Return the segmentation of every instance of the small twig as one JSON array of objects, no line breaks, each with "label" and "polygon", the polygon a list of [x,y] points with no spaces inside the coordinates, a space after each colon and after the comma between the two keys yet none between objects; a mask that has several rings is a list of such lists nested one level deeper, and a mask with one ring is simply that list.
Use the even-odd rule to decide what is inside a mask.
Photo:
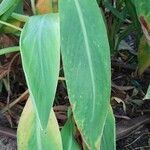
[{"label": "small twig", "polygon": [[119,86],[112,82],[111,86],[116,89],[120,91],[126,91],[134,89],[134,87],[132,86]]},{"label": "small twig", "polygon": [[[119,67],[125,69],[131,70],[132,71],[136,71],[137,67],[137,65],[127,64],[126,64],[122,62],[112,61],[112,66],[115,67]],[[146,69],[144,73],[149,74],[150,74],[150,69]]]},{"label": "small twig", "polygon": [[61,81],[65,81],[65,77],[59,77],[60,82]]},{"label": "small twig", "polygon": [[9,105],[10,97],[11,93],[10,84],[10,73],[11,67],[14,61],[19,55],[18,52],[11,60],[8,67],[8,72],[7,76],[8,84],[8,92],[7,101],[7,105]]},{"label": "small twig", "polygon": [[145,146],[141,147],[138,147],[132,150],[140,150],[144,148],[145,149],[146,148],[150,148],[150,146]]},{"label": "small twig", "polygon": [[147,109],[143,110],[137,110],[138,113],[150,113],[150,109],[145,110]]},{"label": "small twig", "polygon": [[58,105],[53,107],[54,111],[67,111],[68,107],[69,106],[63,105]]},{"label": "small twig", "polygon": [[6,26],[10,27],[19,31],[22,31],[22,28],[16,26],[8,23],[1,20],[0,19],[0,24],[6,25]]},{"label": "small twig", "polygon": [[[4,107],[0,112],[0,114],[2,114],[9,110],[11,108],[15,105],[20,101],[22,100],[22,98],[29,94],[29,92],[27,89],[22,95],[12,102],[13,103],[8,104],[8,106]],[[59,77],[59,80],[65,80],[65,78],[63,77]]]},{"label": "small twig", "polygon": [[9,137],[16,138],[16,131],[9,128],[1,127],[0,125],[0,135],[8,136]]},{"label": "small twig", "polygon": [[117,115],[115,113],[115,117],[118,118],[125,119],[126,120],[130,120],[132,118],[127,117],[129,116]]},{"label": "small twig", "polygon": [[4,113],[14,106],[26,96],[30,93],[29,92],[27,89],[23,94],[11,103],[7,106],[3,108],[0,112],[0,114],[3,114]]},{"label": "small twig", "polygon": [[33,14],[36,15],[36,9],[35,4],[35,0],[31,0],[31,5]]},{"label": "small twig", "polygon": [[124,147],[128,147],[133,144],[137,141],[144,135],[149,135],[150,133],[144,133],[141,135],[133,141]]}]

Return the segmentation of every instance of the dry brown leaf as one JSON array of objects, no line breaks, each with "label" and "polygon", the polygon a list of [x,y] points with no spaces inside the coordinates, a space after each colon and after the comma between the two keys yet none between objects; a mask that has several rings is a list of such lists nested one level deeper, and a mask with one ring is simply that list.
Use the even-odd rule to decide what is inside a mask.
[{"label": "dry brown leaf", "polygon": [[40,14],[50,13],[52,10],[52,0],[38,0],[36,6],[37,12]]}]

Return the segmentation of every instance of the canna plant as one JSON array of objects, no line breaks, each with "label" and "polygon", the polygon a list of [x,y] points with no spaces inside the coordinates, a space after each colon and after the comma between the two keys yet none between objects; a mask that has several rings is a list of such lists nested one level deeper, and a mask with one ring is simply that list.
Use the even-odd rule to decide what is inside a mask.
[{"label": "canna plant", "polygon": [[150,3],[150,0],[146,1],[145,0],[141,1],[138,3],[137,4],[137,0],[132,0],[133,5],[134,4],[139,22],[141,24],[142,34],[139,45],[138,54],[138,63],[139,61],[138,66],[139,74],[142,74],[150,65],[150,58],[149,60],[150,56],[150,18],[149,7],[148,7]]},{"label": "canna plant", "polygon": [[[27,16],[23,14],[23,0],[0,0],[0,33],[14,34],[20,38],[19,46],[5,48],[0,50],[0,55],[20,51],[22,64],[28,87],[30,95],[21,116],[17,132],[17,140],[18,150],[78,150],[82,149],[87,150],[116,150],[115,137],[115,122],[112,110],[109,102],[110,98],[111,84],[111,76],[110,53],[117,49],[121,41],[133,31],[139,40],[138,61],[138,68],[139,74],[142,74],[146,68],[150,66],[149,57],[149,9],[148,5],[149,1],[144,0],[140,2],[136,0],[120,0],[116,1],[115,5],[109,0],[59,0],[57,6],[57,1],[49,0],[36,0],[31,0],[31,4],[33,16]],[[70,105],[68,109],[68,118],[64,126],[61,130],[57,121],[53,108],[60,69],[60,62],[63,63],[64,78],[66,83]],[[106,7],[111,13],[111,19],[106,21],[104,17]],[[128,20],[129,15],[131,23],[120,33],[120,30]],[[150,87],[148,90],[145,99],[149,99],[150,95]],[[80,141],[76,136],[80,134]]]},{"label": "canna plant", "polygon": [[[23,68],[29,90],[30,96],[26,104],[20,119],[17,135],[18,150],[78,150],[82,149],[87,150],[115,150],[115,123],[113,113],[110,105],[111,81],[110,49],[108,39],[106,27],[101,9],[99,8],[96,0],[60,0],[58,6],[58,13],[56,10],[57,6],[53,9],[53,3],[51,0],[45,1],[39,0],[35,6],[35,0],[31,0],[32,8],[34,16],[28,17],[15,12],[18,5],[21,5],[21,0],[16,0],[15,4],[13,0],[9,0],[9,4],[6,0],[3,0],[0,6],[4,10],[0,10],[1,25],[6,25],[10,28],[14,29],[13,33],[20,37],[19,47],[13,47],[0,50],[0,54],[3,54],[20,50]],[[61,131],[60,131],[53,108],[57,85],[59,79],[60,59],[62,55],[64,74],[67,87],[70,105],[70,109],[68,115],[68,119]],[[26,22],[22,30],[19,24],[11,24],[7,22],[10,17],[21,22]],[[78,131],[81,136],[81,142],[76,140],[76,135]],[[4,3],[7,7],[3,7]],[[2,18],[6,15],[5,19]]]},{"label": "canna plant", "polygon": [[[147,1],[145,0],[138,2],[136,1],[138,0],[132,0],[132,2],[136,10],[137,16],[138,19],[141,26],[142,34],[139,45],[138,52],[138,71],[140,75],[144,73],[145,70],[149,67],[150,67],[150,15],[149,8],[150,0]],[[147,93],[144,99],[150,99],[150,87],[149,85],[147,92]]]}]

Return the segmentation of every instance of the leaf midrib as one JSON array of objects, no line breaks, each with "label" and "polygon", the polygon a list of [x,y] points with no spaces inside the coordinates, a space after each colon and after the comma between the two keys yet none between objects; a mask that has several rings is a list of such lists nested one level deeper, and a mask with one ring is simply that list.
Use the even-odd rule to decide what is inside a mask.
[{"label": "leaf midrib", "polygon": [[74,1],[77,11],[80,22],[81,27],[83,32],[82,32],[83,34],[85,45],[86,52],[88,60],[89,67],[90,69],[90,73],[92,85],[93,100],[92,103],[92,113],[90,121],[91,119],[91,123],[92,122],[94,118],[94,112],[96,103],[96,99],[95,90],[96,90],[94,77],[93,70],[93,65],[92,61],[90,48],[89,44],[88,35],[87,37],[87,32],[84,19],[83,16],[80,5],[78,0],[74,0]]}]

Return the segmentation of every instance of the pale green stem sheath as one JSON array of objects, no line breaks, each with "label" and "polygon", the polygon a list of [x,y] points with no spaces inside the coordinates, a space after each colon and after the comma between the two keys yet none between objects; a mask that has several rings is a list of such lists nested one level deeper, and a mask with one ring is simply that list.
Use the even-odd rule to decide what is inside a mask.
[{"label": "pale green stem sheath", "polygon": [[22,28],[18,27],[8,23],[1,20],[0,19],[0,24],[2,24],[15,29],[21,31],[22,31]]},{"label": "pale green stem sheath", "polygon": [[29,16],[24,15],[16,13],[12,13],[11,17],[13,17],[13,18],[22,22],[27,22],[29,20]]},{"label": "pale green stem sheath", "polygon": [[31,5],[33,14],[36,15],[36,9],[35,4],[35,0],[31,0]]},{"label": "pale green stem sheath", "polygon": [[19,51],[19,46],[14,46],[16,47],[12,47],[0,49],[0,55],[4,55],[5,54]]}]

